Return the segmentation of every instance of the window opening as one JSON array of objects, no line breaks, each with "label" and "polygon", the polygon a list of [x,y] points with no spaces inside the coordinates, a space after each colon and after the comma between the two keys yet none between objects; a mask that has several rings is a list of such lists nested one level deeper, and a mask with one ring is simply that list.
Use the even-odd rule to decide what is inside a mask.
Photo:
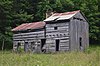
[{"label": "window opening", "polygon": [[58,28],[59,27],[54,27],[54,30],[57,30]]},{"label": "window opening", "polygon": [[82,42],[82,38],[80,36],[79,40],[80,50],[83,50]]}]

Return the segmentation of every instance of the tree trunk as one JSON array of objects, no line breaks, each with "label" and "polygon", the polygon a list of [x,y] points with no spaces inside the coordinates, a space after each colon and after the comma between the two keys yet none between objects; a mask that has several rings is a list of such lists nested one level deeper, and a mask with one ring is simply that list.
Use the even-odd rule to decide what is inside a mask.
[{"label": "tree trunk", "polygon": [[3,40],[2,47],[2,52],[4,49],[4,38]]}]

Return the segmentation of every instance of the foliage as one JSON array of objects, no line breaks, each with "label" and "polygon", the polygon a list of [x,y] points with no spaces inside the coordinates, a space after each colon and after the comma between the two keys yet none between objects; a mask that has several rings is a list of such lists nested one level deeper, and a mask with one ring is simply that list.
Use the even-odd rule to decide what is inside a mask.
[{"label": "foliage", "polygon": [[0,66],[100,66],[100,46],[94,47],[94,46],[89,48],[84,52],[68,52],[64,53],[66,52],[62,53],[64,52],[53,54],[38,54],[26,53],[22,53],[18,54],[5,51],[1,52],[0,53]]},{"label": "foliage", "polygon": [[7,39],[4,41],[8,41],[5,43],[9,43],[7,44],[11,45],[13,44],[9,44],[12,43],[12,34],[11,29],[23,23],[37,21],[41,21],[45,19],[45,14],[47,11],[62,12],[72,11],[76,10],[80,10],[84,13],[87,18],[89,22],[90,29],[89,32],[90,38],[90,42],[95,43],[96,43],[100,42],[100,22],[99,24],[100,20],[100,9],[99,0],[0,0],[0,49],[2,45],[2,38],[5,37],[4,39]]}]

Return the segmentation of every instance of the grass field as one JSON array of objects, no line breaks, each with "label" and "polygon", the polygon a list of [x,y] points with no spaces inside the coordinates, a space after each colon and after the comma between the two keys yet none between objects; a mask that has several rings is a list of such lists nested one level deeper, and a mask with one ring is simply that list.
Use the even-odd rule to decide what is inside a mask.
[{"label": "grass field", "polygon": [[52,54],[40,54],[24,53],[18,53],[20,54],[13,53],[9,51],[6,51],[0,52],[0,66],[100,66],[100,46],[92,46],[83,52],[70,52],[62,53],[64,52]]}]

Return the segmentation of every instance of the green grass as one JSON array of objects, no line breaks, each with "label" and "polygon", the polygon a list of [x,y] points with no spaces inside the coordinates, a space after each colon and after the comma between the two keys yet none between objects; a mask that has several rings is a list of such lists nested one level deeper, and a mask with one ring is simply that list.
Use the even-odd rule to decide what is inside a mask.
[{"label": "green grass", "polygon": [[86,50],[84,51],[86,52],[70,52],[62,53],[64,52],[52,54],[39,54],[25,53],[21,53],[19,54],[13,53],[9,51],[0,52],[0,66],[100,66],[100,46],[92,46]]}]

